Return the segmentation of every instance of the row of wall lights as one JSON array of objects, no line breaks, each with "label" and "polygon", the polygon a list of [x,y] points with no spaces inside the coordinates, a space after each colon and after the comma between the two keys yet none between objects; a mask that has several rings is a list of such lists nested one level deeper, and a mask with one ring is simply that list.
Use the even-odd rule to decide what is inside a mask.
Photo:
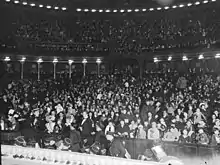
[{"label": "row of wall lights", "polygon": [[[183,61],[187,61],[188,60],[187,56],[184,55],[182,58]],[[11,60],[10,57],[6,56],[4,60],[5,62],[6,60],[6,62]],[[204,59],[204,55],[202,54],[198,56],[198,59]],[[153,58],[154,62],[159,62],[160,60],[156,57]],[[22,60],[21,58],[20,62],[24,62],[26,61],[26,57],[22,57]],[[41,63],[43,62],[42,58],[39,58],[37,61],[37,63]],[[55,59],[51,62],[55,63],[58,63],[58,59],[56,58],[53,58]],[[83,59],[82,62],[84,64],[88,63],[87,59]],[[101,59],[98,58],[96,61],[96,63],[100,63],[102,62]],[[219,53],[215,55],[215,58],[220,58],[220,53]],[[68,60],[68,63],[71,64],[75,61],[72,60]],[[169,56],[168,59],[168,61],[171,61],[172,60],[172,56]]]},{"label": "row of wall lights", "polygon": [[[21,79],[23,79],[24,75],[24,64],[26,60],[26,57],[22,57],[20,61],[21,63]],[[37,61],[38,66],[37,69],[37,75],[39,81],[40,79],[40,65],[43,61],[42,58],[39,58]],[[56,58],[54,58],[52,62],[53,62],[54,66],[53,76],[55,80],[56,78],[56,64],[58,63],[58,59]],[[84,59],[82,60],[83,66],[83,76],[87,75],[86,74],[86,65],[88,61],[86,60],[88,59]],[[101,59],[98,58],[96,61],[97,65],[97,71],[99,77],[100,74],[100,64],[102,63]],[[69,78],[71,78],[72,72],[72,68],[71,66],[74,61],[72,60],[68,60],[69,66],[70,64],[69,71]],[[6,56],[4,60],[6,62],[7,62],[11,61],[10,57]]]},{"label": "row of wall lights", "polygon": [[[198,58],[199,60],[204,59],[204,55],[202,54],[198,56]],[[188,59],[188,57],[184,55],[182,58],[183,61],[187,61]],[[159,62],[160,60],[156,57],[153,58],[154,62]],[[220,53],[219,53],[215,55],[215,58],[220,58]],[[171,61],[172,60],[172,56],[169,56],[168,59],[168,61]]]},{"label": "row of wall lights", "polygon": [[[4,59],[4,61],[9,62],[7,61],[11,61],[10,57],[6,56]],[[59,62],[57,58],[54,58],[52,62],[54,63],[58,63]],[[19,61],[21,62],[25,62],[26,61],[26,57],[21,57],[23,58]],[[37,63],[42,63],[43,62],[42,58],[39,58],[37,61]],[[102,62],[101,59],[98,58],[96,61],[96,63],[101,63]],[[82,62],[84,64],[88,63],[87,59],[83,59]],[[72,60],[68,60],[68,63],[71,64],[75,61]]]}]

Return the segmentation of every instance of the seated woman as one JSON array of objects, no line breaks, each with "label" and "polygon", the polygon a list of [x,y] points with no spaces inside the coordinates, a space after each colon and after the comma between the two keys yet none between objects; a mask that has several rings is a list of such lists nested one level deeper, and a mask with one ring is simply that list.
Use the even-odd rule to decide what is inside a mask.
[{"label": "seated woman", "polygon": [[149,130],[148,128],[148,133],[147,133],[149,141],[150,140],[159,140],[160,138],[160,133],[157,127],[156,122],[152,122],[151,126],[152,124],[152,126]]},{"label": "seated woman", "polygon": [[207,135],[204,131],[204,130],[200,128],[196,137],[196,139],[199,145],[200,144],[207,145],[209,143],[209,139]]},{"label": "seated woman", "polygon": [[45,123],[46,131],[48,134],[52,134],[54,131],[54,129],[55,123],[52,116],[47,116],[46,119],[47,123],[46,124]]},{"label": "seated woman", "polygon": [[146,139],[146,131],[144,129],[143,125],[139,125],[138,127],[137,134],[136,138],[139,139]]},{"label": "seated woman", "polygon": [[186,129],[185,128],[182,132],[182,133],[179,138],[178,142],[180,143],[184,143],[182,144],[186,143],[190,143],[190,136],[189,138],[188,133]]},{"label": "seated woman", "polygon": [[172,125],[168,132],[167,131],[164,135],[163,141],[178,141],[179,139],[179,133],[177,129],[173,126]]}]

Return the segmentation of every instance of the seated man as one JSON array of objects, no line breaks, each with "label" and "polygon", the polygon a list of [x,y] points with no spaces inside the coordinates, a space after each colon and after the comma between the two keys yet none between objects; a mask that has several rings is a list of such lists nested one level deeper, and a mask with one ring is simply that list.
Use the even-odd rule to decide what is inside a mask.
[{"label": "seated man", "polygon": [[115,128],[112,121],[109,121],[109,122],[105,129],[105,135],[111,134],[109,135],[114,135],[115,131]]},{"label": "seated man", "polygon": [[128,125],[126,124],[125,124],[124,120],[121,120],[119,125],[116,129],[116,134],[122,137],[128,137],[130,130]]}]

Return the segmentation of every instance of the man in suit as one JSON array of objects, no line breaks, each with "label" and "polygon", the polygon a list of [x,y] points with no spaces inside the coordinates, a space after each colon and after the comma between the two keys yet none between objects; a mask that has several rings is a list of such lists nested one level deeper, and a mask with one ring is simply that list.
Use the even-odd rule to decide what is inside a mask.
[{"label": "man in suit", "polygon": [[142,121],[142,122],[147,121],[149,117],[148,113],[150,112],[152,112],[150,113],[154,115],[155,111],[155,108],[153,106],[153,101],[149,100],[147,100],[145,104],[143,104],[142,108],[140,110],[140,117]]},{"label": "man in suit", "polygon": [[95,133],[93,132],[92,121],[88,118],[88,114],[87,112],[83,112],[83,119],[80,126],[81,135],[82,139],[86,145],[92,145],[93,143],[93,136]]}]

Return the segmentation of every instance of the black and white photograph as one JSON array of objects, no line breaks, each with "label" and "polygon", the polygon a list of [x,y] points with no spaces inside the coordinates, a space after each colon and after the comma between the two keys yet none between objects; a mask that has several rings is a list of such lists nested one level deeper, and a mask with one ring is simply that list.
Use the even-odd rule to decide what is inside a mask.
[{"label": "black and white photograph", "polygon": [[220,0],[0,0],[0,130],[1,160],[0,164],[5,165],[220,165]]}]

